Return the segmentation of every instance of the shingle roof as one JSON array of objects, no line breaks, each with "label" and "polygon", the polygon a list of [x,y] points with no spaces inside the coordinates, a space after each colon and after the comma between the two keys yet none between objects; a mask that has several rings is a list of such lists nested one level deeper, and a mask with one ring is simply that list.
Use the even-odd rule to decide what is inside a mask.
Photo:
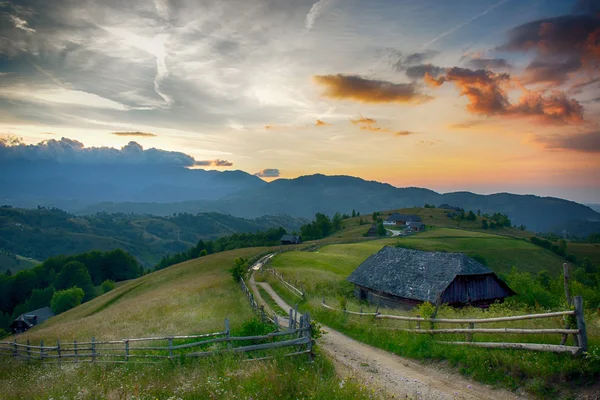
[{"label": "shingle roof", "polygon": [[493,272],[483,265],[461,253],[427,252],[416,250],[386,246],[377,253],[368,258],[346,279],[352,283],[374,290],[405,298],[423,301],[435,302],[439,296],[458,275],[477,275],[492,274]]},{"label": "shingle roof", "polygon": [[294,235],[286,234],[282,236],[280,240],[282,241],[297,242],[300,238],[301,237]]},{"label": "shingle roof", "polygon": [[35,325],[33,323],[34,321],[34,317],[38,317],[35,320],[35,324],[39,324],[54,316],[56,316],[50,307],[43,307],[38,309],[24,313],[17,317],[13,322],[22,321],[30,328]]}]

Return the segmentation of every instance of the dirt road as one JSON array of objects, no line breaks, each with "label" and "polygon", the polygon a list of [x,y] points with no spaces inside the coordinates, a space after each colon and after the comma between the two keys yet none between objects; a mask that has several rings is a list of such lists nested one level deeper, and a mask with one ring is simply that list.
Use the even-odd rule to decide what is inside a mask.
[{"label": "dirt road", "polygon": [[[434,367],[423,365],[417,362],[403,358],[357,341],[333,329],[321,326],[325,334],[317,340],[319,347],[335,362],[338,372],[346,379],[358,379],[373,389],[383,391],[385,398],[446,400],[447,399],[482,399],[487,400],[522,399],[526,398],[504,390],[498,390],[470,381],[458,374],[444,371]],[[272,288],[267,282],[255,282],[253,275],[248,282],[256,297],[261,299],[255,285],[260,285],[275,301],[282,309],[287,310],[291,308]]]}]

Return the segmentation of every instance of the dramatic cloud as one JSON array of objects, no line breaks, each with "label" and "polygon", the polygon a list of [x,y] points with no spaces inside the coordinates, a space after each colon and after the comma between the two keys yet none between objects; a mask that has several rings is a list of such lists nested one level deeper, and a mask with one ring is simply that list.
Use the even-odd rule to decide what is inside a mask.
[{"label": "dramatic cloud", "polygon": [[306,16],[305,21],[305,27],[307,31],[310,31],[314,25],[315,21],[319,15],[323,12],[327,5],[332,0],[320,0],[314,3]]},{"label": "dramatic cloud", "polygon": [[28,161],[51,161],[63,164],[101,164],[124,165],[161,165],[189,167],[198,165],[223,166],[231,166],[232,164],[223,160],[197,161],[191,156],[183,153],[152,148],[144,150],[142,146],[133,141],[119,149],[108,147],[86,147],[81,142],[66,138],[46,140],[34,145],[27,145],[17,139],[9,137],[0,139],[0,162],[23,160]]},{"label": "dramatic cloud", "polygon": [[233,163],[226,160],[216,159],[214,160],[206,160],[196,161],[194,165],[201,166],[224,167],[229,167],[233,166]]},{"label": "dramatic cloud", "polygon": [[145,137],[156,137],[157,135],[152,133],[140,132],[112,132],[113,135],[120,136],[126,136]]},{"label": "dramatic cloud", "polygon": [[466,96],[469,101],[467,109],[474,114],[485,115],[527,116],[536,118],[540,123],[553,123],[558,124],[570,122],[581,122],[583,118],[583,107],[574,99],[567,98],[564,92],[555,91],[546,96],[539,92],[527,91],[519,100],[517,104],[511,104],[506,93],[506,87],[511,81],[510,75],[505,73],[498,74],[487,70],[472,70],[464,68],[455,67],[447,70],[446,74],[437,79],[426,73],[424,80],[430,85],[437,87],[446,82],[452,82],[459,88],[461,96]]},{"label": "dramatic cloud", "polygon": [[255,176],[262,177],[270,178],[279,177],[280,173],[279,169],[276,169],[271,168],[267,169],[264,169],[254,174]]},{"label": "dramatic cloud", "polygon": [[467,63],[468,66],[473,69],[489,69],[493,70],[500,69],[509,69],[513,67],[506,59],[499,58],[476,57],[471,59]]},{"label": "dramatic cloud", "polygon": [[405,54],[395,51],[393,54],[394,58],[393,67],[399,72],[406,71],[409,67],[424,64],[425,61],[430,59],[435,56],[438,52],[431,50],[427,50],[423,52],[418,52]]},{"label": "dramatic cloud", "polygon": [[504,51],[534,52],[536,58],[527,68],[527,78],[529,82],[544,82],[561,83],[569,79],[569,74],[581,71],[593,71],[600,67],[600,17],[590,14],[569,15],[537,20],[519,26],[511,30],[509,34],[509,40],[498,49]]},{"label": "dramatic cloud", "polygon": [[332,99],[343,100],[351,100],[363,103],[419,103],[429,100],[430,98],[418,92],[415,83],[394,83],[387,81],[367,79],[356,75],[348,75],[339,74],[335,75],[313,76],[314,80],[317,84],[325,87],[324,96]]},{"label": "dramatic cloud", "polygon": [[413,66],[407,68],[405,72],[408,78],[414,80],[421,79],[426,75],[424,74],[429,74],[430,76],[437,77],[441,75],[445,72],[445,68],[440,67],[432,64],[422,64]]},{"label": "dramatic cloud", "polygon": [[537,136],[536,141],[545,145],[546,148],[553,149],[557,149],[570,150],[579,152],[600,153],[600,131],[594,131],[596,132],[576,133],[578,134],[567,135],[556,137],[549,137]]},{"label": "dramatic cloud", "polygon": [[331,124],[329,123],[327,123],[319,119],[317,119],[315,125],[316,127],[320,127],[331,126]]}]

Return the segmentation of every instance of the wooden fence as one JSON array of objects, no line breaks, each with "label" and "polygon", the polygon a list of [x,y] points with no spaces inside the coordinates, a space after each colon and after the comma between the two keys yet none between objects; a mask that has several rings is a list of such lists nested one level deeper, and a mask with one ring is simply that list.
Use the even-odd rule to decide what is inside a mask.
[{"label": "wooden fence", "polygon": [[[523,349],[538,351],[546,351],[560,353],[566,352],[577,356],[588,350],[587,332],[583,312],[583,305],[581,296],[575,296],[574,301],[575,310],[571,310],[537,314],[504,317],[471,319],[446,319],[442,318],[428,319],[420,317],[411,317],[377,313],[366,313],[337,309],[326,304],[324,297],[321,304],[324,308],[349,314],[374,317],[376,319],[386,319],[416,322],[417,329],[399,328],[394,327],[390,329],[408,332],[416,334],[428,334],[432,335],[445,334],[466,334],[466,341],[441,341],[440,343],[459,345],[466,345],[490,348]],[[574,335],[576,346],[546,344],[524,343],[486,342],[473,342],[474,333],[481,334],[545,334]],[[475,324],[484,324],[544,318],[566,317],[564,316],[575,316],[577,329],[534,329],[500,328],[475,328]],[[468,328],[436,329],[435,324],[468,324]],[[421,322],[430,323],[430,329],[421,329]]]},{"label": "wooden fence", "polygon": [[[126,339],[105,341],[99,341],[93,338],[88,342],[58,342],[53,346],[44,345],[42,340],[39,345],[32,345],[28,338],[26,343],[20,343],[16,340],[0,342],[0,356],[11,357],[19,360],[68,363],[89,362],[96,363],[127,363],[139,359],[158,362],[162,359],[174,360],[184,357],[204,357],[227,353],[240,353],[261,352],[258,357],[248,359],[243,361],[264,360],[272,357],[263,353],[268,350],[290,347],[291,351],[282,356],[292,356],[306,354],[312,359],[312,346],[310,318],[304,315],[297,324],[290,323],[289,329],[258,336],[231,336],[228,319],[225,319],[225,331],[198,335],[174,336]],[[185,341],[177,345],[176,341]]]},{"label": "wooden fence", "polygon": [[272,268],[267,268],[269,269],[262,269],[261,272],[265,272],[273,274],[273,275],[283,283],[285,288],[287,289],[295,295],[303,299],[305,298],[305,293],[304,288],[299,289],[295,286],[293,285],[289,282],[285,280],[282,274],[277,272],[276,270]]}]

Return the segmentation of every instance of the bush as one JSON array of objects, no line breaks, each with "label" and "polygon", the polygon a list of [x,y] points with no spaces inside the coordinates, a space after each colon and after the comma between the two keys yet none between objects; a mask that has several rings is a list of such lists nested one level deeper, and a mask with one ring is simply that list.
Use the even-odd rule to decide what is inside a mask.
[{"label": "bush", "polygon": [[230,268],[228,271],[231,273],[232,277],[236,283],[240,281],[244,276],[246,271],[246,264],[247,260],[241,257],[240,258],[236,258],[234,261],[235,263],[234,267]]},{"label": "bush", "polygon": [[115,287],[115,282],[111,280],[105,280],[102,284],[101,286],[103,294],[104,293],[106,293],[114,289]]},{"label": "bush", "polygon": [[85,295],[84,291],[80,288],[74,286],[74,287],[56,292],[53,296],[51,302],[51,307],[55,314],[58,314],[80,305]]}]

